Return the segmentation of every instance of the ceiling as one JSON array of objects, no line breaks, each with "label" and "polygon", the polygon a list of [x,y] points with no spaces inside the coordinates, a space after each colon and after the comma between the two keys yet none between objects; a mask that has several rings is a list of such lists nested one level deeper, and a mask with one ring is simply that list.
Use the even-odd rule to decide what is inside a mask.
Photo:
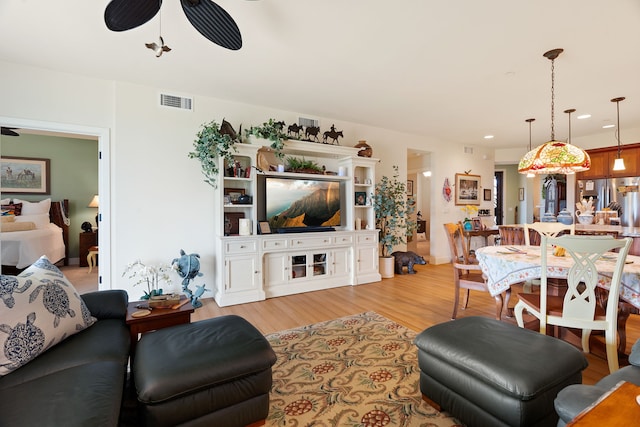
[{"label": "ceiling", "polygon": [[[542,53],[555,48],[566,49],[555,62],[555,139],[567,139],[568,107],[577,109],[572,118],[572,138],[604,132],[607,146],[616,144],[613,130],[602,131],[603,124],[616,122],[616,107],[609,99],[623,95],[628,99],[620,104],[623,144],[625,140],[624,128],[640,128],[640,0],[548,0],[526,1],[500,0],[264,0],[258,1],[216,0],[235,20],[242,32],[243,46],[238,52],[224,49],[208,41],[189,24],[177,0],[165,0],[162,9],[162,37],[173,50],[158,58],[144,44],[158,40],[159,26],[158,16],[139,28],[119,33],[108,31],[102,18],[108,0],[78,1],[1,0],[0,11],[0,60],[108,79],[148,85],[193,96],[203,95],[290,111],[306,117],[325,117],[371,125],[458,143],[484,145],[495,148],[527,147],[529,139],[527,118],[533,117],[533,145],[549,140],[551,116],[551,63]],[[577,120],[578,114],[591,113],[591,119]],[[482,139],[487,133],[496,136],[491,140]]]}]

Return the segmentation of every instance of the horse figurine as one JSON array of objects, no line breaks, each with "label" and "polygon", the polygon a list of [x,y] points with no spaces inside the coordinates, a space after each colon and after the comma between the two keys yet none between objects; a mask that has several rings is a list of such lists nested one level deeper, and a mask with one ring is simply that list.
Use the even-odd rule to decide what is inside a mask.
[{"label": "horse figurine", "polygon": [[297,124],[293,124],[288,126],[288,132],[287,132],[289,136],[294,136],[299,139],[300,135],[301,130],[302,132],[303,126]]},{"label": "horse figurine", "polygon": [[240,136],[242,133],[242,125],[240,125],[240,130],[236,134],[236,132],[231,124],[223,118],[222,122],[220,126],[219,133],[222,135],[229,135],[232,141],[239,142],[240,140]]},{"label": "horse figurine", "polygon": [[314,138],[316,142],[320,142],[318,138],[318,135],[320,131],[319,127],[310,126],[305,129],[305,138],[309,141],[311,141],[310,136]]},{"label": "horse figurine", "polygon": [[339,145],[338,141],[338,137],[343,137],[343,132],[341,131],[336,131],[334,125],[332,125],[330,131],[328,131],[324,132],[323,137],[323,143],[327,144],[327,139],[330,138],[334,141],[332,144]]}]

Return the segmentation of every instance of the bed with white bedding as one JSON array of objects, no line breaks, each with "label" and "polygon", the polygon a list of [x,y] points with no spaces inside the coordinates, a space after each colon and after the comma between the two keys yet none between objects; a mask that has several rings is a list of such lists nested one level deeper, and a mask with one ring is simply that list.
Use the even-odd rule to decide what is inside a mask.
[{"label": "bed with white bedding", "polygon": [[[15,199],[11,203],[24,202],[27,208],[22,210],[22,215],[16,216],[12,223],[19,226],[10,228],[5,226],[0,234],[0,261],[3,271],[7,268],[21,270],[31,265],[43,255],[47,256],[52,263],[63,262],[68,265],[68,244],[69,228],[67,219],[68,203],[66,199],[60,202],[49,202],[46,215],[41,213],[35,208],[40,208],[37,203],[31,203]],[[22,231],[4,231],[14,229],[19,230],[30,227],[19,227],[27,223],[32,223],[34,229]]]}]

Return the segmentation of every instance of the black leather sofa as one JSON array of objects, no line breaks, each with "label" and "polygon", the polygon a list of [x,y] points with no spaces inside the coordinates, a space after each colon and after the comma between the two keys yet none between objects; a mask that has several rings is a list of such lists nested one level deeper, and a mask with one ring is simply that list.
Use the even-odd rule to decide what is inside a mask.
[{"label": "black leather sofa", "polygon": [[610,390],[621,381],[625,381],[640,386],[640,338],[633,346],[629,359],[630,365],[624,367],[613,373],[606,376],[594,385],[577,384],[568,386],[559,392],[554,403],[555,409],[559,417],[557,427],[563,427],[583,410],[598,400],[604,394]]},{"label": "black leather sofa", "polygon": [[11,426],[31,427],[118,426],[126,374],[130,343],[129,330],[125,322],[128,299],[127,292],[120,290],[86,293],[81,296],[92,315],[99,320],[90,327],[62,341],[22,367],[0,378],[0,427]]}]

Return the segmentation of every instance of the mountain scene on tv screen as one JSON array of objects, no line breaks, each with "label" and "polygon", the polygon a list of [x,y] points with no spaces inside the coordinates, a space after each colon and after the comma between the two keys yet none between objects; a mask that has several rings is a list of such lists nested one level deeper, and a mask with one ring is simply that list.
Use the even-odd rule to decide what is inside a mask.
[{"label": "mountain scene on tv screen", "polygon": [[271,228],[281,228],[315,226],[340,226],[340,190],[339,183],[330,182],[307,181],[303,182],[297,181],[283,184],[280,188],[270,190],[268,204],[267,215]]}]

